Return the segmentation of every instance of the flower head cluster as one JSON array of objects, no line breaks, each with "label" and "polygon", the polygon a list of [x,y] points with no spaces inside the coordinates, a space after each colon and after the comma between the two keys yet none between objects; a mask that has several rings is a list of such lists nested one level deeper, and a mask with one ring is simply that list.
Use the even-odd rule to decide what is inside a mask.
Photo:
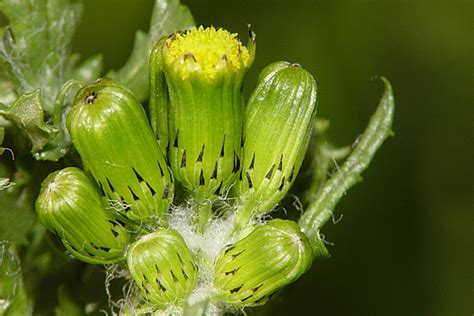
[{"label": "flower head cluster", "polygon": [[[52,174],[44,181],[36,206],[40,218],[46,227],[58,235],[73,256],[86,262],[102,264],[124,261],[141,294],[136,301],[155,310],[185,306],[192,295],[206,284],[205,299],[215,306],[251,306],[263,304],[272,293],[296,279],[309,268],[313,257],[311,245],[296,223],[284,219],[256,224],[256,218],[272,210],[293,184],[307,148],[316,109],[316,85],[312,76],[299,65],[286,62],[276,62],[264,68],[252,96],[245,102],[241,92],[244,76],[254,59],[255,39],[253,32],[247,46],[242,45],[236,35],[221,29],[199,27],[161,40],[152,51],[150,84],[151,88],[149,117],[131,92],[117,82],[103,78],[79,91],[67,120],[67,127],[73,143],[83,162],[84,171],[77,168],[67,168]],[[197,236],[204,235],[219,219],[228,218],[232,227],[223,238],[226,244],[213,259],[203,255],[206,251],[190,245],[190,241],[170,226],[170,205],[180,203],[174,196],[176,187],[182,187],[188,196],[184,202],[193,219],[188,228]],[[223,200],[227,202],[217,218],[216,204]]]}]

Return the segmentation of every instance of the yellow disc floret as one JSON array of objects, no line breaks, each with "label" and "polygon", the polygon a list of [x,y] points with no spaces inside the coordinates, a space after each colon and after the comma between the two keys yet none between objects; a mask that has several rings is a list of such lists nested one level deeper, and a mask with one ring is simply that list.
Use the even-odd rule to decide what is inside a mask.
[{"label": "yellow disc floret", "polygon": [[216,29],[212,27],[205,28],[202,26],[195,28],[188,32],[175,35],[168,43],[164,57],[167,63],[171,64],[188,59],[191,59],[197,63],[205,76],[211,79],[215,77],[218,71],[219,66],[224,61],[230,70],[237,72],[243,68],[248,68],[251,61],[248,49],[237,39],[237,34],[233,34],[223,29]]}]

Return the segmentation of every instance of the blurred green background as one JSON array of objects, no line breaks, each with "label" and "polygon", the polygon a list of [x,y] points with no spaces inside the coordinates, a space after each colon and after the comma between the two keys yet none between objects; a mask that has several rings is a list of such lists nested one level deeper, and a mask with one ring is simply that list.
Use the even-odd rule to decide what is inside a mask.
[{"label": "blurred green background", "polygon": [[[390,79],[394,88],[397,107],[394,130],[397,136],[387,141],[364,176],[365,180],[348,193],[336,211],[344,216],[337,224],[329,223],[323,230],[327,240],[335,245],[328,247],[333,256],[330,260],[315,263],[312,269],[297,282],[279,294],[265,311],[269,315],[472,315],[474,311],[474,237],[473,162],[474,144],[473,51],[474,6],[472,1],[375,1],[245,0],[233,1],[211,0],[182,0],[190,8],[198,24],[220,26],[241,34],[245,42],[248,22],[257,34],[257,58],[247,80],[246,93],[251,91],[259,71],[268,63],[282,59],[300,63],[314,74],[319,86],[319,116],[331,119],[330,137],[338,145],[348,145],[362,132],[382,93],[382,84],[375,77],[382,74]],[[153,1],[99,0],[85,0],[84,18],[76,35],[74,49],[85,57],[98,53],[104,54],[106,68],[119,68],[128,57],[136,29],[147,30]]]},{"label": "blurred green background", "polygon": [[[365,180],[348,193],[336,211],[344,216],[338,224],[329,223],[323,232],[331,245],[332,260],[313,264],[311,271],[275,298],[270,308],[266,310],[269,315],[471,315],[474,311],[474,244],[473,155],[474,149],[473,46],[474,6],[472,1],[375,1],[245,0],[233,1],[211,0],[182,0],[190,8],[198,24],[220,26],[241,34],[246,41],[246,24],[250,23],[257,34],[257,58],[248,78],[246,92],[251,91],[259,71],[268,63],[282,59],[300,63],[314,74],[319,86],[319,116],[331,119],[330,137],[338,145],[350,144],[364,128],[382,93],[382,84],[375,77],[380,74],[388,77],[393,85],[397,106],[394,130],[397,136],[387,141],[364,176]],[[122,1],[87,0],[84,18],[76,37],[75,50],[87,56],[103,51],[107,67],[118,68],[128,57],[136,28],[147,30],[152,1]]]}]

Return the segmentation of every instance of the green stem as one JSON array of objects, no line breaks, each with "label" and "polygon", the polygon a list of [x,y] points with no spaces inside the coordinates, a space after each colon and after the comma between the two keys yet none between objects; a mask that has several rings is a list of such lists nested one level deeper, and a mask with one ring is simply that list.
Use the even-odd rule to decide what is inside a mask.
[{"label": "green stem", "polygon": [[75,85],[81,86],[80,82],[74,79],[70,79],[65,83],[64,84],[56,97],[54,105],[53,116],[53,126],[58,129],[62,128],[61,127],[62,111],[62,107],[64,103],[64,100],[67,94],[71,88]]},{"label": "green stem", "polygon": [[236,215],[234,225],[231,236],[238,236],[249,224],[253,216],[255,215],[254,210],[258,208],[258,203],[256,198],[252,198],[250,199],[245,199],[238,207],[236,211]]},{"label": "green stem", "polygon": [[205,230],[212,216],[212,205],[213,203],[211,199],[205,198],[201,198],[197,197],[195,198],[196,208],[196,218],[195,222],[197,229],[198,233],[203,233]]},{"label": "green stem", "polygon": [[392,134],[391,126],[392,126],[395,105],[393,95],[392,88],[387,78],[381,77],[385,85],[385,90],[378,107],[376,111],[371,118],[369,123],[365,131],[361,136],[354,149],[337,172],[323,185],[315,199],[309,206],[304,215],[300,218],[299,223],[303,231],[307,234],[313,245],[317,245],[320,240],[319,232],[322,226],[332,217],[334,208],[348,189],[361,180],[360,174],[367,168],[373,157],[386,138]]},{"label": "green stem", "polygon": [[316,119],[313,138],[313,144],[311,147],[312,154],[311,156],[313,160],[311,167],[313,173],[310,186],[306,192],[305,192],[303,200],[305,204],[311,203],[315,198],[320,189],[327,179],[329,172],[337,161],[344,159],[351,151],[351,147],[349,146],[339,148],[335,148],[328,140],[327,136],[327,132],[329,125],[329,121],[322,119]]}]

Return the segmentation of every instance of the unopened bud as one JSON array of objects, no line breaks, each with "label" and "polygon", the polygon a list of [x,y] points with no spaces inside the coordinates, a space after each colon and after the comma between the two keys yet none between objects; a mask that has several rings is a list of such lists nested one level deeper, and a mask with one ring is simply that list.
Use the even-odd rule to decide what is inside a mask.
[{"label": "unopened bud", "polygon": [[97,188],[84,172],[74,167],[69,167],[51,174],[42,182],[40,193],[36,201],[36,209],[39,219],[47,229],[55,233],[74,257],[88,263],[103,264],[115,262],[124,259],[124,250],[129,240],[129,236],[125,228],[108,213]]},{"label": "unopened bud", "polygon": [[214,284],[216,288],[215,298],[233,306],[254,306],[264,304],[273,293],[294,281],[310,268],[312,260],[312,251],[308,239],[300,230],[298,224],[287,220],[275,219],[264,225],[258,226],[244,238],[234,244],[227,246],[216,260],[214,269],[215,273]]},{"label": "unopened bud", "polygon": [[195,287],[197,280],[197,268],[191,253],[184,240],[179,233],[174,230],[168,229],[163,229],[158,231],[144,236],[132,245],[128,251],[127,257],[129,270],[133,278],[149,302],[163,306],[185,299]]},{"label": "unopened bud", "polygon": [[244,135],[245,141],[244,150],[245,156],[242,167],[238,189],[243,203],[242,208],[255,215],[267,212],[285,196],[295,179],[303,160],[308,144],[316,110],[316,84],[311,74],[298,65],[285,62],[277,62],[266,67],[262,72],[259,78],[258,85],[249,99],[244,126]]},{"label": "unopened bud", "polygon": [[131,92],[114,81],[107,79],[100,79],[95,83],[85,87],[78,93],[74,105],[67,118],[67,126],[74,145],[79,153],[86,168],[90,172],[109,199],[124,207],[118,210],[123,217],[137,222],[159,219],[167,210],[173,198],[174,188],[172,181],[172,176],[168,169],[164,156],[149,125],[143,108]]}]

